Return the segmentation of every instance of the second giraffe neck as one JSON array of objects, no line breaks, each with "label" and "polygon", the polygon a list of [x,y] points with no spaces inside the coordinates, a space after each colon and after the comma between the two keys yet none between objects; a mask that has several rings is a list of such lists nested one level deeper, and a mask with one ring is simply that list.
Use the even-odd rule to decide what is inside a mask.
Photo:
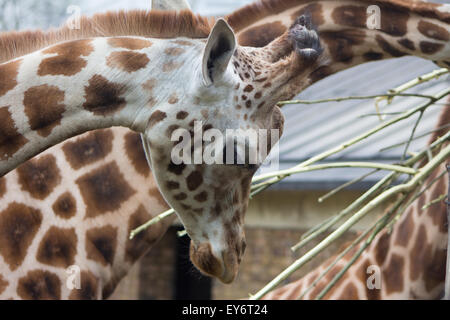
[{"label": "second giraffe neck", "polygon": [[[195,57],[184,55],[175,40],[150,40],[142,38],[94,38],[92,39],[71,41],[56,45],[0,65],[0,113],[2,121],[0,153],[0,175],[4,174],[35,155],[50,147],[71,137],[91,130],[115,126],[123,126],[142,133],[145,129],[153,106],[162,101],[171,100],[167,91],[180,75],[180,70],[188,73],[184,75],[190,78],[189,71],[181,68],[181,60],[188,61]],[[164,88],[156,95],[155,87]]]}]

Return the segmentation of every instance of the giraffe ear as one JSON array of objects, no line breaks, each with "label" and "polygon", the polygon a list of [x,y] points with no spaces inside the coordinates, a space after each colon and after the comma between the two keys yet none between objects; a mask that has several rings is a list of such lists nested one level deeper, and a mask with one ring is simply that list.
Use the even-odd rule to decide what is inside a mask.
[{"label": "giraffe ear", "polygon": [[167,11],[172,10],[178,11],[185,10],[191,10],[190,6],[186,0],[152,0],[152,10],[163,10]]},{"label": "giraffe ear", "polygon": [[212,85],[215,81],[221,78],[226,70],[229,63],[236,49],[237,44],[235,35],[232,29],[224,19],[218,19],[210,34],[204,52],[202,66],[202,72],[205,84],[208,86]]}]

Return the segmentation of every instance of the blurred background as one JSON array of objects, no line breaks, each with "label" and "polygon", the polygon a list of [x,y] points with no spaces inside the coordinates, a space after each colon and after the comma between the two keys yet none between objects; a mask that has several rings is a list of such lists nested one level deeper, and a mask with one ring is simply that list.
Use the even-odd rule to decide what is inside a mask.
[{"label": "blurred background", "polygon": [[[121,299],[219,299],[244,298],[257,291],[291,263],[317,243],[315,242],[294,255],[289,248],[296,243],[305,231],[334,214],[354,200],[377,181],[384,172],[373,175],[343,191],[321,204],[316,200],[328,191],[369,171],[364,169],[337,169],[324,172],[311,172],[289,178],[261,194],[251,201],[246,220],[246,229],[248,248],[237,280],[231,285],[226,286],[198,274],[189,262],[187,237],[178,238],[176,233],[181,227],[175,224],[156,247],[133,269],[112,298]],[[292,105],[282,109],[286,117],[285,132],[280,143],[280,169],[288,168],[377,125],[380,120],[375,114],[374,101],[369,100],[313,105]],[[357,95],[368,95],[381,94],[414,78],[438,68],[432,62],[405,56],[399,59],[369,63],[327,78],[317,83],[300,94],[301,99],[319,99]],[[0,31],[59,27],[78,7],[84,15],[120,9],[150,9],[150,0],[79,0],[0,0]],[[330,161],[367,161],[393,163],[401,159],[405,145],[383,150],[387,147],[407,141],[416,120],[411,118],[371,138],[363,144],[355,146],[331,158]],[[246,0],[189,0],[194,12],[209,16],[219,16],[227,14],[252,1]],[[442,106],[437,105],[427,110],[417,130],[416,136],[424,136],[413,141],[410,150],[416,151],[424,147],[429,137],[425,134],[433,129]],[[338,242],[329,248],[315,260],[287,280],[297,279],[318,265],[344,242],[352,238],[373,219],[373,214],[359,223]],[[416,98],[398,98],[388,107],[381,111],[395,113],[411,108],[423,102]],[[422,84],[411,92],[434,94],[448,87],[450,83],[449,78]],[[434,1],[444,3],[445,0]]]}]

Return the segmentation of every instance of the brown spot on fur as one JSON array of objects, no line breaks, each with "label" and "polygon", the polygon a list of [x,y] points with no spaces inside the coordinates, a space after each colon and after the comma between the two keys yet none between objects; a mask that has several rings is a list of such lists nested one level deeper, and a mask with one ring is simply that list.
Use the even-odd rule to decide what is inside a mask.
[{"label": "brown spot on fur", "polygon": [[191,41],[183,40],[174,40],[173,43],[178,45],[187,46],[194,46],[194,45]]},{"label": "brown spot on fur", "polygon": [[9,284],[9,282],[3,278],[3,277],[0,273],[0,295],[4,292]]},{"label": "brown spot on fur", "polygon": [[[446,260],[447,258],[446,249],[435,249],[432,257],[426,261],[427,266],[424,273],[425,285],[426,290],[429,292],[436,288],[437,286],[441,285],[445,282],[446,266]],[[431,256],[431,248],[429,248],[428,251]]]},{"label": "brown spot on fur", "polygon": [[363,54],[363,58],[367,61],[373,61],[382,60],[383,58],[383,53],[376,52],[372,51],[370,51]]},{"label": "brown spot on fur", "polygon": [[18,70],[22,61],[23,60],[16,60],[8,63],[0,64],[0,97],[4,95],[9,91],[15,88],[17,84],[17,80]]},{"label": "brown spot on fur", "polygon": [[77,210],[76,201],[75,199],[70,192],[67,192],[58,197],[58,198],[53,205],[52,208],[55,214],[56,215],[63,219],[69,219],[73,217],[76,213]]},{"label": "brown spot on fur", "polygon": [[[139,234],[132,240],[127,240],[125,255],[125,260],[131,263],[135,262],[147,252],[160,238],[168,226],[168,224],[162,222],[151,226],[150,228]],[[152,217],[145,208],[141,205],[131,216],[129,222],[127,235],[133,230],[150,220]]]},{"label": "brown spot on fur", "polygon": [[348,283],[344,289],[340,297],[338,298],[341,300],[357,300],[358,298],[358,294],[356,286],[352,283]]},{"label": "brown spot on fur", "polygon": [[62,268],[67,268],[75,263],[75,256],[77,252],[76,248],[77,246],[77,236],[74,228],[66,229],[57,228],[53,226],[47,232],[44,236],[39,246],[36,258],[41,263],[52,266]]},{"label": "brown spot on fur", "polygon": [[386,40],[381,35],[377,35],[376,38],[376,40],[378,44],[381,48],[384,51],[394,57],[400,57],[405,55],[407,54],[399,50],[394,47]]},{"label": "brown spot on fur", "polygon": [[390,7],[384,7],[385,6],[381,7],[381,17],[381,31],[392,36],[398,37],[406,35],[407,31],[407,25],[409,18],[409,13],[405,10],[398,10],[394,8]]},{"label": "brown spot on fur", "polygon": [[43,200],[48,196],[61,181],[61,177],[57,166],[55,157],[52,155],[46,155],[36,159],[29,160],[17,169],[18,179],[21,189],[30,193],[33,198]]},{"label": "brown spot on fur", "polygon": [[180,193],[176,195],[174,195],[174,199],[178,201],[181,201],[187,199],[187,195],[184,193]]},{"label": "brown spot on fur", "polygon": [[332,17],[335,23],[341,25],[358,28],[365,28],[367,20],[366,8],[361,6],[347,5],[343,5],[345,6],[340,6],[335,9],[332,13]]},{"label": "brown spot on fur", "polygon": [[409,254],[410,256],[410,277],[413,282],[418,279],[424,271],[425,266],[430,259],[431,252],[429,250],[427,235],[426,230],[424,224],[419,227],[418,233],[416,237],[414,245],[412,249]]},{"label": "brown spot on fur", "polygon": [[103,130],[96,130],[87,134],[82,137],[75,140],[67,142],[63,145],[62,149],[65,155],[66,159],[70,164],[73,169],[77,170],[85,166],[96,162],[105,158],[112,150],[112,145],[113,135],[111,129],[107,129]]},{"label": "brown spot on fur", "polygon": [[83,270],[80,274],[80,283],[81,289],[73,289],[69,296],[69,300],[94,300],[98,299],[99,280],[92,272]]},{"label": "brown spot on fur", "polygon": [[445,41],[449,41],[450,40],[450,36],[448,31],[444,28],[430,22],[429,22],[422,20],[418,22],[418,28],[419,32],[428,37],[433,39]]},{"label": "brown spot on fur", "polygon": [[427,41],[421,41],[419,44],[419,46],[421,50],[424,54],[428,54],[431,55],[436,53],[444,48],[444,44],[435,43]]},{"label": "brown spot on fur", "polygon": [[39,86],[33,87],[25,91],[23,103],[25,108],[25,114],[28,116],[31,130],[35,130],[39,135],[46,137],[51,134],[54,127],[60,124],[65,108],[64,101],[65,93],[54,86],[43,85]]},{"label": "brown spot on fur", "polygon": [[146,157],[142,144],[141,138],[139,134],[132,132],[130,132],[125,135],[125,148],[127,155],[134,167],[137,172],[143,176],[148,177],[150,173],[150,169]]},{"label": "brown spot on fur", "polygon": [[6,192],[6,182],[5,177],[0,177],[0,200],[3,197]]},{"label": "brown spot on fur", "polygon": [[393,254],[388,264],[383,273],[384,279],[384,284],[386,289],[386,293],[389,294],[397,292],[402,292],[404,285],[403,281],[404,269],[404,258],[396,254]]},{"label": "brown spot on fur", "polygon": [[264,47],[275,39],[285,33],[287,29],[281,22],[277,21],[277,22],[268,23],[266,24],[250,28],[240,34],[238,43],[242,46],[259,47]]},{"label": "brown spot on fur", "polygon": [[170,190],[175,190],[180,188],[180,184],[177,182],[173,181],[169,181],[166,183],[166,187]]},{"label": "brown spot on fur", "polygon": [[87,258],[91,260],[96,261],[100,263],[105,266],[113,264],[116,251],[117,243],[117,228],[110,226],[107,226],[99,228],[92,228],[86,232],[86,242],[85,246],[87,254]]},{"label": "brown spot on fur", "polygon": [[163,120],[167,117],[167,115],[166,113],[159,110],[155,110],[157,111],[153,112],[149,119],[148,129],[149,128],[151,128],[158,123]]},{"label": "brown spot on fur", "polygon": [[0,107],[0,117],[2,124],[0,127],[0,160],[6,160],[14,155],[21,147],[25,145],[29,141],[23,135],[18,132],[15,126],[12,116],[7,107]]},{"label": "brown spot on fur", "polygon": [[152,42],[148,40],[135,38],[121,37],[115,37],[117,38],[112,38],[108,39],[108,44],[113,47],[116,48],[122,48],[132,50],[140,50],[152,46]]},{"label": "brown spot on fur", "polygon": [[12,271],[16,270],[22,263],[27,253],[28,248],[31,244],[36,234],[40,227],[42,220],[42,215],[39,210],[14,202],[7,207],[4,211],[0,213],[0,253]]},{"label": "brown spot on fur", "polygon": [[61,300],[61,281],[57,275],[48,271],[37,270],[33,270],[28,272],[26,276],[23,277],[18,280],[17,293],[22,299],[27,300]]},{"label": "brown spot on fur", "polygon": [[155,79],[149,79],[149,80],[145,82],[142,86],[146,91],[152,92],[156,85],[158,81]]},{"label": "brown spot on fur", "polygon": [[112,52],[107,58],[107,65],[112,68],[116,68],[129,73],[135,72],[146,67],[150,61],[150,60],[146,54],[136,52],[128,51],[121,51],[117,52]]},{"label": "brown spot on fur", "polygon": [[194,172],[190,173],[186,180],[188,189],[191,191],[196,190],[203,182],[203,178],[202,174],[198,171],[192,171]]},{"label": "brown spot on fur", "polygon": [[84,96],[86,100],[82,106],[87,110],[97,115],[108,115],[119,111],[126,106],[125,98],[121,97],[125,90],[122,84],[110,82],[107,79],[100,75],[94,75],[89,81],[89,85],[85,87],[85,94]]},{"label": "brown spot on fur", "polygon": [[170,56],[178,56],[184,53],[186,51],[182,48],[176,47],[173,47],[165,49],[164,53]]},{"label": "brown spot on fur", "polygon": [[404,219],[400,224],[397,229],[396,244],[397,245],[405,247],[408,245],[409,239],[413,238],[412,237],[412,234],[414,230],[413,213],[411,208],[404,214],[406,215]]},{"label": "brown spot on fur", "polygon": [[399,40],[398,39],[398,43],[404,47],[410,50],[415,50],[415,46],[414,42],[406,38],[404,38]]},{"label": "brown spot on fur", "polygon": [[165,63],[162,68],[163,72],[171,72],[180,67],[181,65],[182,64],[172,61]]},{"label": "brown spot on fur", "polygon": [[294,20],[303,15],[308,15],[311,17],[311,21],[314,26],[318,26],[323,24],[325,22],[324,19],[322,11],[322,5],[318,3],[312,3],[295,12],[295,13],[291,15],[291,19]]},{"label": "brown spot on fur", "polygon": [[43,59],[39,66],[38,72],[38,76],[55,75],[72,76],[78,73],[87,66],[87,61],[81,57],[87,57],[95,50],[91,44],[91,40],[84,39],[82,40],[76,40],[60,44],[43,51],[44,54],[58,54],[55,56]]},{"label": "brown spot on fur", "polygon": [[175,164],[171,161],[169,164],[168,169],[168,171],[176,175],[181,175],[184,170],[186,166],[185,164],[181,164],[177,165]]},{"label": "brown spot on fur", "polygon": [[169,97],[168,103],[170,104],[174,104],[178,103],[179,100],[176,94],[175,93],[173,94]]},{"label": "brown spot on fur", "polygon": [[208,197],[208,193],[204,191],[200,193],[195,196],[194,197],[195,200],[199,202],[203,202],[207,201]]},{"label": "brown spot on fur", "polygon": [[243,91],[246,92],[252,92],[254,89],[255,88],[251,85],[247,85],[244,89]]},{"label": "brown spot on fur", "polygon": [[390,246],[390,239],[391,237],[389,233],[385,232],[378,238],[378,242],[374,245],[375,249],[375,255],[376,263],[380,266],[382,266],[385,262]]},{"label": "brown spot on fur", "polygon": [[94,170],[77,179],[76,182],[80,188],[81,194],[86,204],[86,217],[91,218],[103,214],[117,210],[121,207],[122,203],[129,199],[136,192],[127,182],[124,178],[119,168],[115,162],[112,162],[100,168]]},{"label": "brown spot on fur", "polygon": [[321,32],[321,38],[327,45],[329,49],[330,54],[334,61],[339,62],[348,62],[352,60],[354,55],[353,52],[353,47],[363,43],[365,38],[365,34],[362,30],[348,29],[347,30]]}]

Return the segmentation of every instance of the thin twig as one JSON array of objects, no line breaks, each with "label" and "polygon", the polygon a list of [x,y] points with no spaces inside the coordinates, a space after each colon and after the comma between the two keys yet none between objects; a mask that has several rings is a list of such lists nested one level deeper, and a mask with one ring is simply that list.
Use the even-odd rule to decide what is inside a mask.
[{"label": "thin twig", "polygon": [[378,98],[392,98],[397,96],[404,97],[411,97],[424,98],[432,100],[435,98],[429,95],[416,94],[412,93],[395,93],[393,94],[383,94],[364,96],[351,96],[345,97],[333,98],[314,100],[296,100],[284,101],[278,102],[277,106],[281,107],[285,105],[300,104],[304,104],[306,105],[333,102],[339,102],[351,100],[366,100]]},{"label": "thin twig", "polygon": [[435,204],[439,203],[447,199],[447,193],[440,195],[438,198],[434,199],[428,203],[423,206],[422,206],[421,210],[426,210]]},{"label": "thin twig", "polygon": [[[416,136],[411,140],[413,141],[422,138],[429,135],[440,131],[443,129],[450,128],[450,124],[448,124],[439,127],[431,131],[426,132],[420,135]],[[403,142],[380,149],[379,152],[383,152],[391,149],[399,147],[407,143],[408,143],[409,140]]]},{"label": "thin twig", "polygon": [[[285,176],[287,177],[291,175],[301,173],[322,170],[326,169],[341,168],[345,168],[349,167],[354,168],[372,168],[414,175],[418,170],[397,165],[392,165],[379,163],[365,162],[340,162],[338,163],[333,163],[323,164],[311,166],[306,166],[301,168],[284,170],[261,175],[253,179],[253,183],[279,176]],[[256,183],[255,188],[260,187]]]},{"label": "thin twig", "polygon": [[380,171],[380,169],[376,169],[372,171],[370,171],[370,172],[343,184],[340,186],[332,190],[318,199],[318,202],[321,203],[338,193],[344,189],[367,178],[368,177]]},{"label": "thin twig", "polygon": [[424,111],[421,111],[417,120],[416,121],[412,131],[405,147],[404,151],[402,155],[401,161],[404,161],[406,157],[409,147],[411,143],[414,138],[415,133],[419,124],[423,117],[424,113]]}]

